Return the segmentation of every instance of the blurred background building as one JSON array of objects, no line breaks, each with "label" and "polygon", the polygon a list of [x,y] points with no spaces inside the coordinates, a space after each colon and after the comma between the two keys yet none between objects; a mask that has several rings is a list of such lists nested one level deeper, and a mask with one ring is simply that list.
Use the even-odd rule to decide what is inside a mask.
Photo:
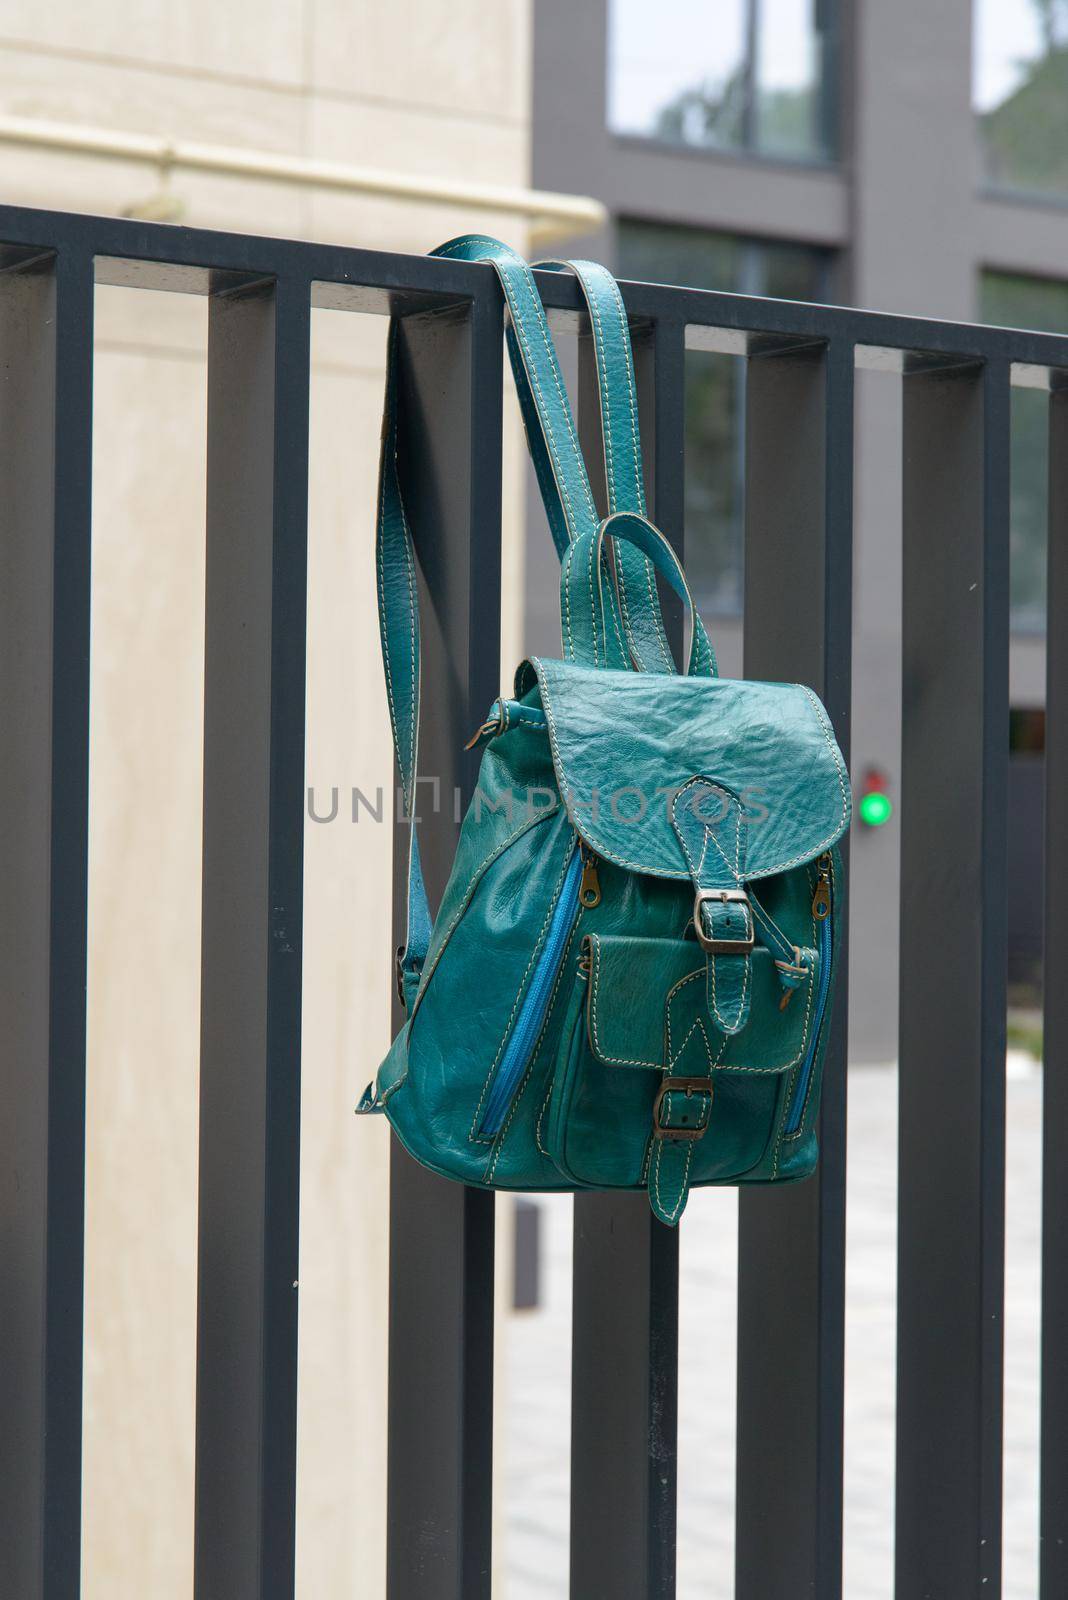
[{"label": "blurred background building", "polygon": [[[535,6],[533,181],[597,196],[610,207],[612,222],[599,238],[576,241],[628,277],[738,292],[855,304],[888,311],[1064,331],[1068,326],[1068,4],[1063,0],[982,0],[950,6],[915,0],[660,0],[653,13],[639,0],[538,0]],[[1033,1004],[1040,966],[1046,448],[1043,398],[1018,387],[1013,392],[1012,519],[1012,804],[1022,823],[1011,840],[1011,977],[1016,1001]],[[900,740],[900,402],[898,385],[881,373],[858,372],[853,771],[855,789],[877,788],[896,803]],[[694,351],[688,372],[686,566],[726,673],[741,668],[744,362],[738,357]],[[896,1055],[897,825],[894,812],[885,826],[854,826],[850,900],[865,936],[851,948],[851,1055],[856,1061],[889,1061]],[[531,540],[526,603],[534,643],[549,649],[551,555]]]},{"label": "blurred background building", "polygon": [[[11,4],[0,24],[0,193],[5,201],[422,252],[475,224],[532,253],[597,253],[624,276],[961,319],[1068,329],[1068,0],[979,0],[946,7],[926,0],[626,0],[259,0]],[[191,297],[101,287],[97,296],[96,430],[93,618],[84,1567],[86,1600],[177,1600],[191,1593],[204,513],[205,305]],[[389,1032],[390,938],[353,908],[390,905],[390,868],[383,831],[345,821],[350,786],[372,793],[392,767],[370,569],[384,330],[382,319],[319,310],[313,329],[308,781],[325,816],[338,786],[340,819],[307,826],[298,1591],[307,1600],[383,1594],[387,1144],[383,1127],[353,1124],[346,1113],[383,1052]],[[859,372],[854,776],[899,800],[900,392],[891,375]],[[1033,993],[1040,960],[1045,451],[1040,397],[1013,390],[1012,777],[1017,815],[1011,866],[1013,978],[1023,1001]],[[745,373],[738,357],[693,351],[687,385],[687,565],[726,672],[740,671]],[[881,826],[853,829],[853,1059],[888,1062],[896,1055],[897,811]],[[527,502],[519,427],[511,410],[506,444],[503,663],[558,644],[556,558]],[[607,207],[607,224],[571,207],[567,196],[593,196]],[[556,1460],[543,1463],[549,1496],[557,1496]],[[215,153],[182,162],[179,144]]]}]

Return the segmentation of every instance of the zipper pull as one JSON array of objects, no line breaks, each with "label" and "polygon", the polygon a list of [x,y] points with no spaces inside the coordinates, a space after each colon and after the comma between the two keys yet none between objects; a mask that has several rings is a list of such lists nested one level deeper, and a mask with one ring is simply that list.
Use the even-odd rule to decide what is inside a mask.
[{"label": "zipper pull", "polygon": [[583,865],[579,896],[580,902],[584,908],[594,908],[601,902],[601,892],[597,870],[597,856],[580,840],[580,853]]},{"label": "zipper pull", "polygon": [[827,852],[818,858],[818,876],[812,903],[812,914],[819,921],[825,920],[831,912],[831,857]]}]

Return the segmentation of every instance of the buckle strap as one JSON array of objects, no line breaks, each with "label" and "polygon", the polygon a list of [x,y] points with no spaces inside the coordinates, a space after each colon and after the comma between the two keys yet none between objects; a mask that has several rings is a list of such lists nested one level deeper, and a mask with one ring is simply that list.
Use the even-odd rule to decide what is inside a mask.
[{"label": "buckle strap", "polygon": [[658,1139],[685,1140],[699,1140],[708,1127],[712,1110],[713,1090],[711,1077],[667,1077],[662,1078],[653,1106],[653,1136]]},{"label": "buckle strap", "polygon": [[744,889],[698,889],[695,897],[693,917],[698,941],[708,954],[749,954],[754,946],[754,919],[748,895]]},{"label": "buckle strap", "polygon": [[652,1116],[652,1142],[647,1183],[651,1208],[659,1220],[668,1226],[675,1226],[684,1210],[689,1190],[694,1151],[711,1122],[714,1095],[712,1077],[708,1075],[700,1077],[663,1077],[655,1099]]},{"label": "buckle strap", "polygon": [[700,775],[690,779],[673,797],[670,816],[695,888],[694,921],[696,936],[706,954],[706,990],[709,1012],[718,1029],[727,1036],[740,1032],[748,1020],[752,982],[751,958],[757,924],[744,882],[748,826],[741,798],[733,790],[709,777]]}]

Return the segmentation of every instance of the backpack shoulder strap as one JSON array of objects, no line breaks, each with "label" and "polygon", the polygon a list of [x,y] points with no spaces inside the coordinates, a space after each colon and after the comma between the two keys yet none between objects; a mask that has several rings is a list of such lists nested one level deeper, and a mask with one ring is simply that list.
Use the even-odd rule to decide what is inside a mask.
[{"label": "backpack shoulder strap", "polygon": [[604,466],[610,514],[628,510],[645,517],[646,505],[636,391],[630,333],[625,307],[613,275],[600,263],[578,259],[569,261],[550,260],[537,263],[538,268],[572,272],[577,279],[587,306],[593,339],[603,431]]},{"label": "backpack shoulder strap", "polygon": [[[632,346],[626,310],[615,277],[600,263],[578,259],[537,263],[551,270],[572,271],[578,279],[590,317],[601,415],[605,476],[610,514],[629,511],[643,518],[647,515]],[[676,666],[666,636],[652,562],[632,544],[614,544],[616,578],[622,622],[631,655],[638,670],[673,673]],[[696,670],[703,675],[716,675],[715,653],[695,612],[694,627],[702,641]]]},{"label": "backpack shoulder strap", "polygon": [[[397,320],[392,321],[389,338],[376,531],[376,571],[381,642],[393,739],[406,813],[409,819],[408,920],[406,942],[398,958],[399,989],[409,1010],[430,942],[432,922],[421,868],[415,822],[420,684],[418,595],[414,547],[406,515],[398,465]],[[598,520],[564,383],[539,296],[528,264],[510,248],[487,236],[469,235],[449,242],[432,253],[447,258],[490,262],[498,274],[508,306],[507,346],[529,444],[554,539],[561,554],[580,534],[595,532]],[[614,595],[606,601],[609,665],[625,669],[630,665]]]}]

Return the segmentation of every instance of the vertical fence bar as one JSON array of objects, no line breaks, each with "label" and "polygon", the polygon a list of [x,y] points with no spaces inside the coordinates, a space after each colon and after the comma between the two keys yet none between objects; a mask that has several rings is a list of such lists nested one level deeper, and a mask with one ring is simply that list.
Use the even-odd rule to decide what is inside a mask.
[{"label": "vertical fence bar", "polygon": [[[477,780],[478,758],[462,748],[499,689],[502,372],[502,304],[487,266],[485,288],[466,309],[406,317],[401,340],[402,473],[417,559],[422,619],[420,773],[430,781],[417,789],[421,856],[432,905],[436,903],[450,870],[461,815]],[[394,1138],[391,1151],[387,1588],[389,1600],[489,1600],[491,1560],[494,1254],[494,1196],[448,1182],[414,1163]],[[403,941],[407,839],[402,829],[397,838],[396,944]]]},{"label": "vertical fence bar", "polygon": [[1068,1239],[1068,986],[1060,977],[1068,968],[1068,630],[1063,623],[1068,611],[1068,393],[1063,372],[1055,372],[1050,400],[1049,466],[1050,480],[1046,647],[1047,661],[1045,779],[1045,865],[1042,1296],[1040,1555],[1041,1600],[1060,1600],[1068,1591]]},{"label": "vertical fence bar", "polygon": [[197,1600],[280,1600],[293,1594],[294,1575],[307,513],[309,283],[289,278],[213,297],[209,311],[202,991],[198,1294],[195,1586]]},{"label": "vertical fence bar", "polygon": [[0,277],[0,750],[0,866],[4,911],[0,924],[0,1167],[0,1296],[0,1592],[30,1600],[75,1600],[80,1574],[88,796],[93,257],[65,251]]},{"label": "vertical fence bar", "polygon": [[1008,587],[1009,371],[1006,362],[916,373],[904,379],[903,701],[896,1541],[896,1594],[902,1600],[925,1594],[998,1596],[1001,1584],[1001,1501],[1006,953],[1006,820],[1008,743]]},{"label": "vertical fence bar", "polygon": [[[571,1594],[574,1600],[609,1594],[616,1600],[671,1600],[675,1593],[678,1292],[678,1233],[653,1218],[645,1194],[576,1194],[574,1203],[571,1522]],[[667,324],[634,342],[650,504],[660,527],[681,547],[685,332],[682,324]],[[581,339],[579,369],[579,424],[599,506],[604,507],[604,486],[596,376],[588,339]]]},{"label": "vertical fence bar", "polygon": [[[795,1600],[804,1594],[834,1600],[841,1594],[845,1224],[846,972],[843,947],[824,1074],[818,1173],[799,1188],[741,1189],[739,1197],[738,1382],[736,1586],[737,1600]],[[851,664],[853,414],[853,348],[845,342],[755,354],[749,358],[746,389],[746,511],[745,670],[748,677],[805,682],[821,694],[848,760]]]}]

